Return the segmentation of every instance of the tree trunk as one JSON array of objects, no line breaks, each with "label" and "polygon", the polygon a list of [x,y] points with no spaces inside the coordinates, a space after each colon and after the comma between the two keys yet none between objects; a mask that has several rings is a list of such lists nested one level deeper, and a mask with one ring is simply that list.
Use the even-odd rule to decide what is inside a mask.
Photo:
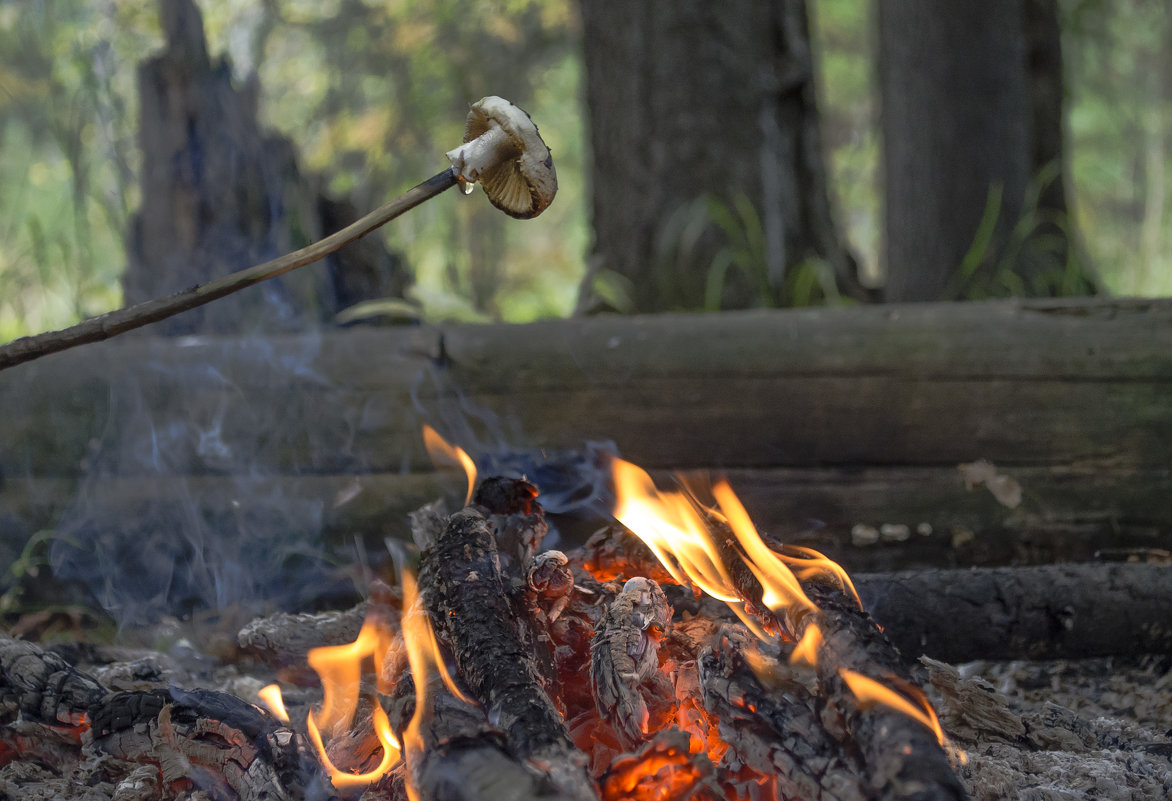
[{"label": "tree trunk", "polygon": [[1088,295],[1097,293],[1097,285],[1084,251],[1080,246],[1069,204],[1066,184],[1069,173],[1065,150],[1066,128],[1064,110],[1063,58],[1057,0],[1028,0],[1022,6],[1026,64],[1026,84],[1030,107],[1030,168],[1034,189],[1036,220],[1029,233],[1019,270],[1027,281],[1030,295]]},{"label": "tree trunk", "polygon": [[[162,296],[281,255],[345,226],[359,216],[348,203],[325,198],[312,188],[316,181],[301,175],[292,142],[261,130],[257,117],[258,87],[254,77],[237,89],[226,61],[210,59],[200,14],[193,0],[159,0],[160,21],[166,37],[166,48],[140,65],[138,79],[141,102],[142,203],[128,234],[129,263],[123,278],[125,301],[131,304]],[[263,287],[157,324],[154,331],[176,335],[208,330],[220,333],[295,329],[331,318],[342,308],[361,299],[401,294],[405,276],[396,260],[377,240],[367,239],[346,248],[319,270],[287,275]]]},{"label": "tree trunk", "polygon": [[[1013,0],[955,3],[945,13],[931,0],[892,0],[879,4],[879,47],[884,165],[886,299],[893,301],[929,301],[959,296],[966,282],[962,270],[994,271],[1021,210],[1029,175],[1029,102],[1024,73],[1024,43],[1021,5]],[[998,223],[986,242],[980,233],[983,219],[996,216]]]},{"label": "tree trunk", "polygon": [[594,152],[593,263],[583,294],[591,293],[591,283],[620,276],[629,283],[629,311],[792,304],[802,277],[820,269],[828,292],[837,285],[861,297],[854,264],[837,231],[830,211],[815,99],[806,10],[803,1],[736,0],[716,5],[698,0],[634,5],[611,0],[581,2],[588,107]]}]

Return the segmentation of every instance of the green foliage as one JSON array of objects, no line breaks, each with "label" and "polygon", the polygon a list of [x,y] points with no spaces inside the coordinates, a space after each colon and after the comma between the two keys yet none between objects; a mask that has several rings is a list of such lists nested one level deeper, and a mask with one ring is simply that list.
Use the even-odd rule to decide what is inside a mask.
[{"label": "green foliage", "polygon": [[[460,142],[467,104],[487,94],[500,94],[528,109],[555,153],[562,190],[553,207],[536,220],[520,225],[494,211],[479,197],[444,196],[400,219],[382,232],[391,247],[404,253],[417,282],[413,294],[428,316],[522,320],[569,313],[573,307],[586,243],[577,21],[571,0],[509,0],[490,4],[413,0],[379,3],[362,0],[199,0],[212,58],[225,54],[237,79],[259,75],[261,118],[296,142],[306,167],[327,176],[331,192],[349,195],[361,211],[372,208],[447,166],[442,154]],[[0,340],[61,326],[120,305],[119,277],[125,263],[124,241],[137,200],[137,63],[161,47],[156,0],[42,0],[20,3],[0,1],[0,241]]]},{"label": "green foliage", "polygon": [[751,291],[751,305],[764,308],[807,306],[825,303],[836,304],[846,302],[838,291],[832,266],[818,258],[806,259],[774,276],[770,264],[771,260],[759,211],[745,194],[741,193],[728,202],[708,193],[681,205],[665,224],[657,240],[656,249],[657,272],[668,276],[687,266],[693,252],[704,252],[699,243],[707,237],[715,237],[718,247],[708,263],[695,266],[705,274],[704,311],[717,311],[723,307],[730,284],[747,285]]},{"label": "green foliage", "polygon": [[[1061,178],[1060,164],[1050,164],[1032,181],[1024,209],[1016,220],[1008,220],[1003,213],[1003,186],[997,185],[990,188],[985,207],[971,244],[945,290],[945,298],[952,300],[977,300],[1018,296],[1049,297],[1084,295],[1095,288],[1077,248],[1070,245],[1074,240],[1068,215],[1041,206],[1040,199],[1046,185]],[[1003,238],[997,235],[1007,228]]]}]

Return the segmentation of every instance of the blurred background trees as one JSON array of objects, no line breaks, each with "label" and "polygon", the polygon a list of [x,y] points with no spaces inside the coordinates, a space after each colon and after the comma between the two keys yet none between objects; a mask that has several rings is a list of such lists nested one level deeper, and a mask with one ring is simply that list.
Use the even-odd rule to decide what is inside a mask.
[{"label": "blurred background trees", "polygon": [[[645,278],[635,279],[588,257],[628,242],[591,243],[591,209],[598,219],[605,142],[592,162],[589,139],[609,127],[646,120],[650,108],[605,108],[588,87],[596,14],[608,4],[591,0],[501,0],[468,4],[454,0],[202,0],[207,49],[213,63],[225,55],[225,79],[240,92],[254,91],[259,129],[287,140],[312,190],[363,212],[444,167],[442,153],[459,140],[466,104],[486,94],[501,94],[530,111],[555,152],[562,189],[558,202],[538,220],[513,224],[480,200],[445,196],[388,226],[381,241],[403,259],[408,298],[430,318],[525,320],[573,312],[584,276],[597,305],[636,309]],[[59,326],[119,305],[133,218],[143,203],[137,70],[165,44],[156,0],[0,0],[0,340]],[[1067,182],[1056,184],[1031,161],[1021,211],[1003,221],[1010,231],[1028,228],[1073,240],[1103,286],[1112,293],[1172,294],[1172,212],[1167,201],[1172,14],[1162,0],[1059,0],[1051,4],[1061,32]],[[817,90],[816,109],[840,244],[872,288],[884,284],[879,18],[869,0],[819,0],[808,7],[811,68],[801,91]],[[787,259],[787,276],[804,275],[802,285],[768,295],[737,288],[738,275],[777,272],[776,241],[757,144],[739,154],[758,176],[723,184],[666,180],[656,204],[651,260],[703,274],[705,293],[664,300],[655,307],[678,308],[803,303],[835,298],[839,288],[817,266],[840,258],[816,250]],[[705,60],[704,43],[718,50],[757,25],[752,14],[765,5],[801,11],[803,3],[759,4],[743,0],[687,16],[694,4],[665,4],[662,38],[696,44],[676,51],[703,66],[713,86],[720,86],[719,64]],[[983,278],[1001,278],[981,240],[993,208],[987,188],[965,194],[981,211],[969,228],[961,264],[985,264]],[[1070,217],[1026,216],[1043,186],[1064,188]],[[966,286],[949,285],[942,296],[969,297],[1021,291],[1013,281],[982,280]],[[728,62],[729,97],[754,77],[734,59]],[[782,52],[796,28],[774,25],[770,47]],[[667,88],[682,75],[662,66],[651,78]],[[308,222],[289,232],[290,245],[317,234]],[[622,216],[626,198],[607,198],[611,212]]]}]

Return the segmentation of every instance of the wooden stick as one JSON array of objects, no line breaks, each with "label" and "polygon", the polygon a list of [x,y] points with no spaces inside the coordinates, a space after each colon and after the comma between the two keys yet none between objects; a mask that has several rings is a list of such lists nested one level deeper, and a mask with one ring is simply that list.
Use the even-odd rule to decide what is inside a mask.
[{"label": "wooden stick", "polygon": [[85,344],[104,340],[205,304],[261,282],[317,261],[375,230],[398,216],[455,185],[458,177],[450,167],[343,229],[313,244],[278,258],[187,289],[163,298],[157,298],[91,318],[68,328],[17,339],[0,348],[0,370],[47,355]]}]

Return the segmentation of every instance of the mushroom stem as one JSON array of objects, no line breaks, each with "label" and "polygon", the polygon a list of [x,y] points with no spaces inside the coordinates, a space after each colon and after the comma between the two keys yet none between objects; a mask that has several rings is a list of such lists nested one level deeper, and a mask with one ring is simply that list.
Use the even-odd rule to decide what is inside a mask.
[{"label": "mushroom stem", "polygon": [[470,193],[472,184],[476,183],[484,172],[495,167],[518,154],[517,147],[512,137],[498,125],[493,124],[485,133],[446,153],[465,191]]}]

